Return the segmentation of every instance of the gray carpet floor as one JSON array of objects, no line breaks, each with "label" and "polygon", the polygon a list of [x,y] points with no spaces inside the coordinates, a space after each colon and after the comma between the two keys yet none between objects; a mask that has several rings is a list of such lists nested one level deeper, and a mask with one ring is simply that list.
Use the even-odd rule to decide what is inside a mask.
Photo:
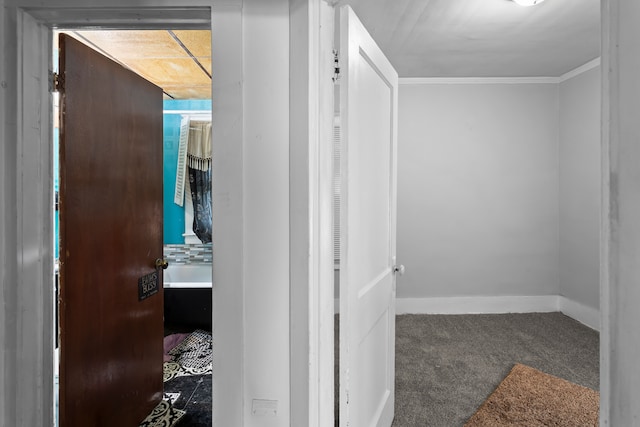
[{"label": "gray carpet floor", "polygon": [[396,320],[396,399],[394,427],[424,426],[435,427],[461,427],[493,391],[516,363],[526,364],[542,371],[597,390],[599,386],[599,333],[560,313],[529,313],[496,315],[399,315]]},{"label": "gray carpet floor", "polygon": [[461,427],[507,375],[515,363],[521,363],[598,391],[599,385],[599,333],[560,313],[528,313],[523,314],[469,315],[398,315],[396,319],[396,394],[394,427]]}]

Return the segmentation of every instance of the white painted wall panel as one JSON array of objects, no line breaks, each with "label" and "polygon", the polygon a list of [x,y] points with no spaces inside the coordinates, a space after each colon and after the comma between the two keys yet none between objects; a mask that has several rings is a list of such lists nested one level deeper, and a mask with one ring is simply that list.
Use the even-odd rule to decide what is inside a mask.
[{"label": "white painted wall panel", "polygon": [[400,86],[399,104],[398,185],[398,260],[406,266],[406,273],[398,279],[397,298],[416,298],[458,296],[554,295],[558,289],[558,84],[407,84]]},{"label": "white painted wall panel", "polygon": [[637,81],[640,70],[640,26],[640,3],[621,0],[603,0],[603,62],[602,69],[606,71],[603,89],[603,172],[603,203],[605,207],[603,218],[603,271],[601,357],[601,426],[640,426],[640,406],[637,399],[640,394],[640,370],[636,368],[640,355],[640,309],[640,261],[640,143],[640,124],[638,113],[640,109],[640,86]]},{"label": "white painted wall panel", "polygon": [[212,62],[214,100],[212,106],[213,120],[212,137],[214,141],[213,170],[213,194],[214,216],[213,239],[214,243],[213,272],[214,287],[213,292],[214,333],[216,347],[213,371],[213,387],[227,392],[213,394],[213,425],[242,425],[243,399],[243,360],[241,356],[244,346],[244,322],[243,295],[244,272],[242,268],[243,252],[243,157],[242,52],[242,25],[241,8],[234,6],[219,6],[212,15],[212,58],[224,58]]},{"label": "white painted wall panel", "polygon": [[13,211],[8,204],[15,203],[15,195],[13,191],[15,187],[15,161],[14,163],[15,144],[11,145],[5,142],[12,139],[15,134],[15,127],[8,126],[8,116],[5,109],[10,108],[6,100],[14,98],[15,85],[10,85],[8,81],[8,69],[13,61],[7,61],[8,53],[7,28],[11,28],[5,7],[5,0],[0,0],[0,55],[3,59],[0,64],[0,198],[3,202],[0,206],[0,235],[4,237],[0,241],[0,294],[0,347],[5,350],[0,353],[0,400],[0,421],[0,425],[5,425],[6,421],[15,417],[12,405],[12,397],[8,390],[15,389],[15,368],[11,353],[14,343],[14,334],[8,326],[12,321],[11,298],[9,292],[11,282],[15,280],[15,261],[9,258],[9,254],[15,251],[15,219],[10,215]]},{"label": "white painted wall panel", "polygon": [[[215,253],[221,260],[216,269],[214,294],[216,311],[215,327],[217,344],[227,344],[217,349],[216,387],[225,385],[216,415],[216,425],[288,425],[289,398],[288,207],[288,0],[275,0],[267,2],[228,0],[213,3],[209,0],[193,0],[180,5],[212,7],[226,12],[214,18],[214,55],[217,59],[214,75],[215,112],[219,120],[216,133],[218,166],[229,168],[229,175],[215,173],[217,184],[214,193],[216,224],[222,224],[223,230],[214,231],[221,239]],[[16,399],[17,372],[28,369],[35,374],[22,382],[25,390],[36,379],[44,384],[50,380],[36,376],[42,363],[32,363],[16,350],[19,338],[25,342],[32,338],[20,335],[21,331],[45,327],[35,315],[27,318],[28,325],[17,324],[18,314],[25,311],[17,302],[16,282],[20,278],[16,268],[16,230],[18,222],[16,215],[16,139],[15,112],[18,99],[15,64],[20,43],[16,35],[16,7],[40,7],[42,2],[34,0],[2,0],[0,33],[2,65],[0,69],[0,82],[7,81],[6,88],[0,85],[0,150],[3,167],[0,174],[2,248],[0,262],[2,285],[0,296],[0,341],[3,351],[0,356],[0,425],[33,426],[23,415],[31,411],[35,417],[43,415],[33,401]],[[80,7],[97,17],[118,6],[133,8],[176,6],[173,1],[121,0],[51,0],[39,17],[66,16],[58,8]],[[250,412],[248,403],[253,397],[279,400],[278,416],[271,419],[243,418],[239,411]],[[41,397],[47,394],[33,388],[33,393]],[[166,13],[156,16],[166,19]]]},{"label": "white painted wall panel", "polygon": [[599,273],[599,256],[601,163],[600,142],[601,137],[600,114],[601,109],[600,98],[600,66],[560,83],[560,207],[560,250],[559,254],[560,282],[560,294],[571,300],[595,309],[599,309],[600,292]]},{"label": "white painted wall panel", "polygon": [[[244,297],[245,317],[245,426],[289,426],[289,418],[289,107],[289,5],[287,0],[246,0],[243,7],[244,75],[245,113],[244,136],[244,191],[245,257],[244,261],[245,281]],[[277,416],[260,416],[252,413],[252,399],[278,400]]]}]

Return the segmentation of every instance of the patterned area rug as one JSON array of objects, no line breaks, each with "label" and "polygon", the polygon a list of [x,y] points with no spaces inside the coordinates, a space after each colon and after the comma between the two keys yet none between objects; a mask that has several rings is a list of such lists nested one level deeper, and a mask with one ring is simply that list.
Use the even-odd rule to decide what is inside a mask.
[{"label": "patterned area rug", "polygon": [[185,414],[185,411],[180,410],[173,407],[170,399],[163,399],[156,407],[148,417],[141,423],[139,427],[174,427]]},{"label": "patterned area rug", "polygon": [[581,386],[521,364],[516,364],[507,376],[465,425],[465,427],[484,427],[517,426],[537,427],[550,426],[577,427],[597,427],[599,415],[599,393],[589,388]]},{"label": "patterned area rug", "polygon": [[173,360],[163,364],[163,376],[165,382],[177,377],[191,375],[199,375],[212,373],[212,363],[213,359],[212,344],[212,336],[207,332],[200,330],[196,330],[175,347],[169,351],[169,355],[171,355]]}]

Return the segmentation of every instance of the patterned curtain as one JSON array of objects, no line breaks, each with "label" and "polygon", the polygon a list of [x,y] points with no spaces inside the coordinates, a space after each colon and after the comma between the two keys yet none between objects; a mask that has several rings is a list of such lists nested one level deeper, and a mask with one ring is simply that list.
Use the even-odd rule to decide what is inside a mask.
[{"label": "patterned curtain", "polygon": [[191,194],[192,198],[194,215],[193,224],[193,230],[196,236],[204,243],[210,243],[212,240],[212,208],[211,185],[211,167],[206,171],[195,169],[189,166],[188,171]]},{"label": "patterned curtain", "polygon": [[193,223],[193,230],[196,236],[204,243],[210,243],[212,240],[212,210],[211,175],[211,155],[212,151],[211,138],[211,122],[207,121],[191,121],[189,125],[189,136],[187,153],[188,159],[188,172],[191,196],[193,205],[194,218]]}]

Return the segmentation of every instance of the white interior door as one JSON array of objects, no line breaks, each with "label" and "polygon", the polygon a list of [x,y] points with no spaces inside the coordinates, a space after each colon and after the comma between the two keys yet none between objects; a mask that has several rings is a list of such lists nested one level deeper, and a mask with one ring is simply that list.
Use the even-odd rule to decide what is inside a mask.
[{"label": "white interior door", "polygon": [[396,225],[396,161],[397,95],[398,75],[349,6],[340,8],[340,111],[343,140],[342,146],[340,312],[340,427],[390,426],[394,416],[395,286]]}]

